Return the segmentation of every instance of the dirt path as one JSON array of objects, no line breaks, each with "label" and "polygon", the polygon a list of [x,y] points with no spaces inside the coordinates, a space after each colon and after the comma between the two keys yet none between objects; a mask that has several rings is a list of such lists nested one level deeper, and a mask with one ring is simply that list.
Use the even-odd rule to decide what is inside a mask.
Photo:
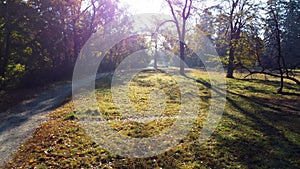
[{"label": "dirt path", "polygon": [[[9,160],[13,152],[17,150],[20,145],[28,138],[30,137],[33,132],[37,129],[39,125],[47,120],[47,115],[49,111],[54,109],[61,105],[66,98],[71,95],[72,87],[70,82],[66,82],[66,83],[56,86],[42,93],[37,97],[31,100],[27,100],[18,105],[14,108],[0,114],[0,121],[1,119],[0,128],[0,167]],[[97,79],[109,75],[109,73],[97,74]]]},{"label": "dirt path", "polygon": [[0,166],[9,159],[11,154],[18,148],[20,144],[26,140],[35,130],[41,123],[47,120],[46,116],[48,112],[63,103],[64,99],[71,94],[71,84],[67,83],[55,87],[44,92],[34,99],[25,101],[16,107],[5,112],[0,114],[1,123],[0,124]]}]

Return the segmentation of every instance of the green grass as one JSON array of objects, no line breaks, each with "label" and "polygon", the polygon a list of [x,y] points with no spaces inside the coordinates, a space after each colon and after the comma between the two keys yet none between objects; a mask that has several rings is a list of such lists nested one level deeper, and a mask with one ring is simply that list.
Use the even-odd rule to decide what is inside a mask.
[{"label": "green grass", "polygon": [[[201,106],[199,116],[189,134],[183,139],[179,145],[157,156],[142,159],[136,158],[125,158],[107,151],[96,144],[87,134],[83,128],[78,122],[80,115],[74,113],[74,106],[71,101],[50,113],[50,121],[43,123],[33,136],[22,145],[19,151],[15,153],[13,160],[6,164],[6,168],[126,168],[300,168],[300,107],[299,102],[300,94],[299,87],[287,80],[284,95],[276,94],[279,83],[276,79],[265,80],[263,76],[256,76],[251,79],[227,79],[227,102],[222,118],[215,131],[206,143],[200,144],[197,139],[207,116],[211,91],[207,74],[197,70],[190,70],[186,75],[195,79],[198,85],[200,102]],[[133,108],[139,112],[140,117],[151,115],[152,108],[148,106],[151,101],[158,105],[164,104],[151,100],[149,96],[159,90],[165,93],[166,102],[164,111],[158,113],[165,118],[152,120],[142,123],[127,120],[113,102],[111,94],[110,77],[100,79],[97,83],[96,95],[100,112],[105,119],[109,120],[112,128],[124,135],[137,138],[145,138],[154,136],[168,129],[174,122],[173,116],[179,114],[179,106],[181,95],[178,89],[178,83],[170,76],[156,72],[145,72],[137,75],[130,83],[128,97]],[[120,87],[120,93],[125,92]],[[116,117],[122,121],[115,121]]]}]

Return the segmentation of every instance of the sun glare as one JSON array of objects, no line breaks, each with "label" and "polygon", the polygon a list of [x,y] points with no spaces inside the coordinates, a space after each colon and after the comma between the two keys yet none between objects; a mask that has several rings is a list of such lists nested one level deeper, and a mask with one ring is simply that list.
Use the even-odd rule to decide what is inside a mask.
[{"label": "sun glare", "polygon": [[[169,9],[165,0],[150,0],[152,1],[146,0],[120,0],[121,4],[128,7],[130,12],[134,14],[147,13],[162,13],[169,14]],[[211,0],[210,0],[203,1],[204,5],[207,6],[211,6],[215,4],[216,2]]]},{"label": "sun glare", "polygon": [[163,6],[161,6],[165,3],[164,0],[151,0],[153,1],[145,0],[120,0],[120,1],[124,6],[128,6],[130,12],[135,13],[133,14],[142,13],[159,13],[163,12]]}]

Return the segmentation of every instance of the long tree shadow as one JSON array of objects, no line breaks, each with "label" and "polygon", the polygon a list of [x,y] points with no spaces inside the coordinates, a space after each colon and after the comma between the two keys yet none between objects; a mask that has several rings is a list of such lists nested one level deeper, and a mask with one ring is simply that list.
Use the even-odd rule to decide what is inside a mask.
[{"label": "long tree shadow", "polygon": [[[266,112],[251,112],[247,110],[241,105],[239,104],[229,96],[227,99],[230,104],[241,113],[247,116],[253,123],[248,125],[255,130],[259,131],[268,139],[264,142],[259,142],[250,145],[253,146],[251,151],[247,150],[247,159],[242,156],[238,160],[247,164],[252,164],[250,156],[260,156],[259,160],[263,163],[268,162],[271,168],[283,166],[288,166],[288,168],[296,168],[295,164],[292,164],[289,160],[294,157],[295,158],[299,153],[300,149],[299,145],[296,144],[286,137],[281,130],[276,127],[276,124],[271,123],[279,120],[286,120],[287,124],[290,122],[286,119],[282,118],[280,114],[279,117],[273,116],[276,114],[270,114],[276,112],[272,111],[266,115],[263,114]],[[242,138],[239,138],[238,146],[235,142],[233,146],[242,147],[247,147],[251,146],[246,143],[252,140],[248,140],[245,142],[241,142]],[[226,146],[230,140],[222,139],[222,143],[223,141]],[[277,151],[282,154],[272,153],[273,151]],[[240,152],[240,154],[245,154],[245,151],[241,149],[244,152]],[[267,156],[268,160],[266,162],[265,158]],[[259,107],[264,105],[260,104]],[[265,154],[260,154],[260,152],[263,153]],[[240,150],[239,148],[235,150]],[[263,150],[263,152],[260,151]]]},{"label": "long tree shadow", "polygon": [[[292,132],[299,136],[300,126],[296,124],[300,124],[299,118],[300,106],[297,102],[297,94],[292,97],[296,98],[285,101],[280,100],[275,103],[273,99],[256,96],[249,96],[237,93],[232,90],[233,86],[230,87],[232,88],[227,91],[227,98],[228,106],[233,108],[245,116],[247,120],[241,118],[225,112],[222,118],[226,118],[248,127],[263,134],[261,138],[257,140],[250,140],[241,136],[235,139],[215,133],[213,137],[218,140],[218,144],[217,149],[224,149],[224,147],[228,147],[228,152],[237,158],[237,160],[250,168],[259,166],[263,168],[267,167],[268,168],[296,168],[300,166],[296,157],[300,155],[300,145],[294,140],[287,136],[287,132]],[[257,92],[267,95],[271,93],[249,86],[245,88],[249,92]],[[193,79],[197,82],[211,89],[210,83],[202,79]],[[213,90],[217,93],[223,93],[219,89],[215,88]],[[269,85],[275,85],[272,81]],[[290,89],[295,89],[292,85]],[[244,132],[241,129],[240,132]]]},{"label": "long tree shadow", "polygon": [[[253,79],[235,79],[235,81],[242,82],[250,82],[258,84],[262,84],[276,88],[278,88],[280,84],[281,83],[275,80],[271,80]],[[284,89],[290,90],[294,90],[299,91],[300,87],[300,86],[290,82],[285,82],[284,85]],[[247,86],[246,90],[248,88],[254,92],[268,93],[272,93],[272,92],[267,92],[267,90],[260,89],[256,87],[251,86]],[[283,95],[300,96],[300,93],[298,92],[287,92],[283,91],[285,92],[281,93]],[[275,94],[275,92],[273,92],[273,94]]]}]

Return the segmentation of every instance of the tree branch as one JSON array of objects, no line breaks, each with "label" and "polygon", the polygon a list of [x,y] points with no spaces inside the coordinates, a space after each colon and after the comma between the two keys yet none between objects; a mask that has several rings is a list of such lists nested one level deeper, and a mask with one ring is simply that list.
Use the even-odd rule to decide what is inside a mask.
[{"label": "tree branch", "polygon": [[[281,78],[281,75],[279,75],[271,73],[260,71],[253,71],[251,72],[243,78],[246,78],[252,75],[257,74],[261,74],[268,75],[274,77]],[[283,78],[288,79],[293,81],[298,85],[300,86],[300,81],[297,79],[293,77],[287,76],[283,76]]]},{"label": "tree branch", "polygon": [[182,39],[182,36],[181,31],[179,27],[179,23],[174,11],[174,8],[173,8],[171,0],[166,0],[166,1],[168,4],[171,10],[172,15],[174,19],[174,20],[177,30],[179,38],[180,39]]}]

